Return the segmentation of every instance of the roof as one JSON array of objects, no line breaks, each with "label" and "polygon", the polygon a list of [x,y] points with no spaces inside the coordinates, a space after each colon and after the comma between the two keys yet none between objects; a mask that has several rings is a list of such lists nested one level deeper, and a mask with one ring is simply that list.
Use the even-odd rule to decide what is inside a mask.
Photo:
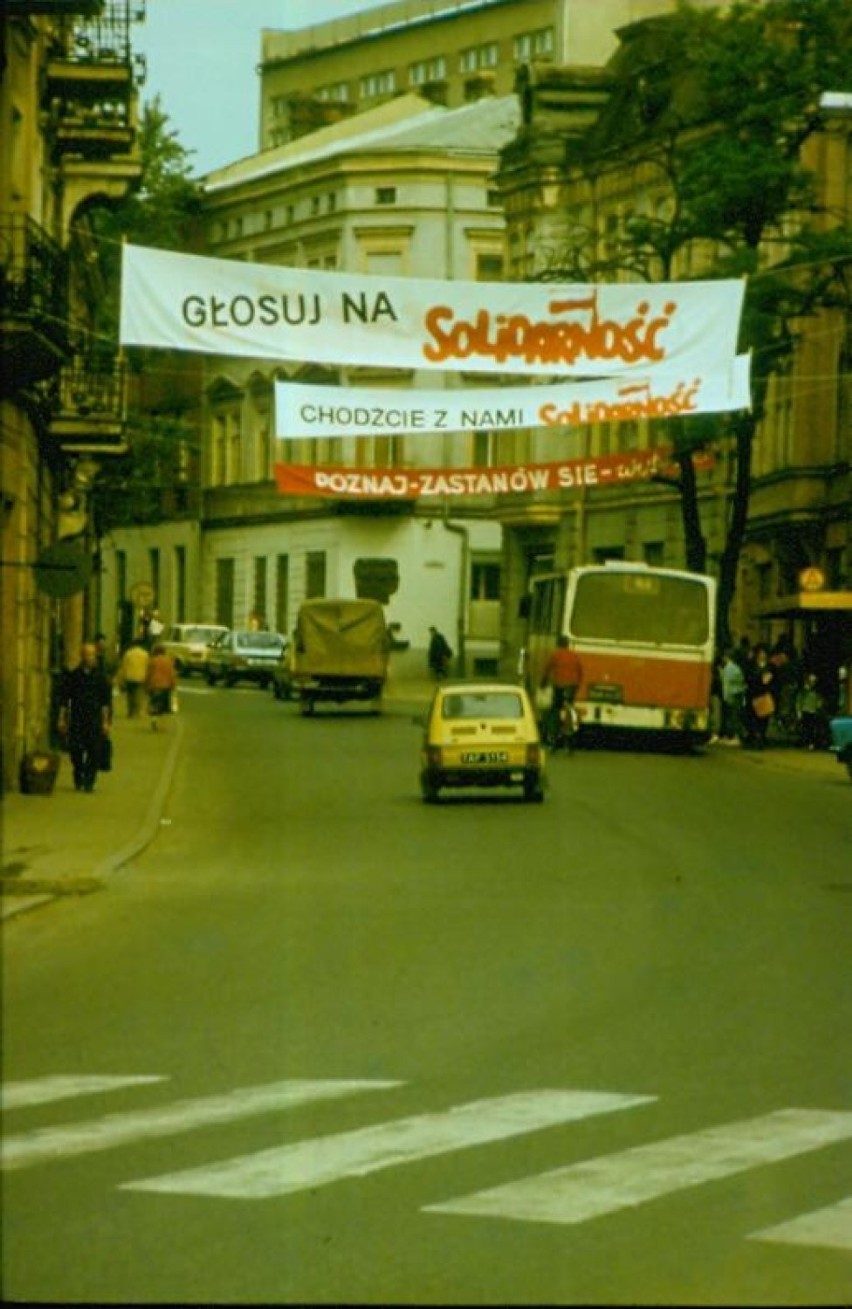
[{"label": "roof", "polygon": [[487,97],[455,109],[434,104],[417,95],[408,94],[278,147],[260,152],[207,174],[202,180],[203,189],[209,193],[318,161],[365,150],[389,151],[442,150],[458,154],[495,154],[516,135],[521,119],[518,96]]}]

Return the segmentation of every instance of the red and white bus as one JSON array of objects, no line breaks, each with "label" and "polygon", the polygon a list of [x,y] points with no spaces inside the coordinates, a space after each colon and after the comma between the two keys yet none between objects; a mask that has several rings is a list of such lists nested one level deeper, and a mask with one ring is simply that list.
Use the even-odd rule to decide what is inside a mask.
[{"label": "red and white bus", "polygon": [[528,635],[522,665],[527,686],[533,694],[539,689],[544,666],[559,634],[566,634],[582,665],[582,680],[575,702],[581,730],[606,729],[675,734],[696,743],[707,740],[710,734],[710,703],[716,593],[716,581],[705,575],[620,561],[608,561],[602,564],[577,567],[568,572],[544,574],[531,578],[528,614]]}]

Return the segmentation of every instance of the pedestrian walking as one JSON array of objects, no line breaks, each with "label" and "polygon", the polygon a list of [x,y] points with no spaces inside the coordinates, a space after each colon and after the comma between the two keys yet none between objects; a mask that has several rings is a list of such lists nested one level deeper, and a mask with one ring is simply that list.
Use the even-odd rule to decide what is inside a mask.
[{"label": "pedestrian walking", "polygon": [[126,693],[127,717],[132,718],[141,717],[145,698],[146,681],[150,657],[142,637],[137,637],[125,650],[120,663],[117,678],[118,687]]},{"label": "pedestrian walking", "polygon": [[74,786],[77,791],[92,792],[95,788],[97,774],[105,760],[105,743],[109,742],[112,723],[112,685],[109,678],[97,668],[98,651],[94,642],[86,642],[81,646],[79,666],[63,675],[60,690],[60,704],[57,729],[67,741],[73,769]]},{"label": "pedestrian walking", "polygon": [[160,610],[152,609],[151,613],[144,614],[141,623],[143,627],[145,646],[153,656],[153,648],[160,640],[166,629],[166,625],[160,616]]},{"label": "pedestrian walking", "polygon": [[148,665],[146,680],[146,689],[148,693],[148,710],[153,730],[158,730],[160,718],[171,712],[171,700],[177,686],[177,675],[173,659],[166,651],[161,642],[153,646]]},{"label": "pedestrian walking", "polygon": [[732,650],[728,650],[724,659],[721,672],[721,684],[722,714],[720,737],[723,741],[742,740],[745,732],[744,716],[746,692],[746,679],[744,669]]},{"label": "pedestrian walking", "polygon": [[427,656],[429,669],[436,680],[442,680],[446,675],[454,653],[443,635],[435,626],[429,626],[430,638]]}]

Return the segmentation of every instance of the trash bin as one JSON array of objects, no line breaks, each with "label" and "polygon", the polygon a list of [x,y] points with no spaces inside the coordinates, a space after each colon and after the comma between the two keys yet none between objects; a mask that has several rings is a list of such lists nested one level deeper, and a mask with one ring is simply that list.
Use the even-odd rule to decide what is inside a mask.
[{"label": "trash bin", "polygon": [[53,792],[59,768],[61,756],[57,751],[36,750],[25,754],[21,762],[20,775],[20,789],[22,793],[29,794],[47,795]]}]

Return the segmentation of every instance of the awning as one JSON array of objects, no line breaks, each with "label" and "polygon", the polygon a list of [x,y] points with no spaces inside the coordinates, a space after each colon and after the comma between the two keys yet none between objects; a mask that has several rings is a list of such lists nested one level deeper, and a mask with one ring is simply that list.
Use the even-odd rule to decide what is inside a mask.
[{"label": "awning", "polygon": [[762,618],[789,618],[815,616],[820,614],[839,613],[852,614],[852,591],[821,591],[803,591],[769,601],[755,607],[755,615]]}]

